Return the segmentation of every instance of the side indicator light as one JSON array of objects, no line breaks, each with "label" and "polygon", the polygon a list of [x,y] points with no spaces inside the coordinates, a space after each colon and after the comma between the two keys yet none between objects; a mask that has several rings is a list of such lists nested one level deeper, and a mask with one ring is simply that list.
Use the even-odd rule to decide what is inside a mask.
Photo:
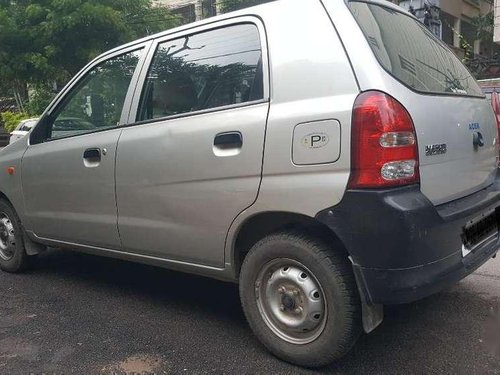
[{"label": "side indicator light", "polygon": [[15,171],[15,167],[14,167],[10,166],[12,167],[7,167],[7,173],[10,175],[14,175]]}]

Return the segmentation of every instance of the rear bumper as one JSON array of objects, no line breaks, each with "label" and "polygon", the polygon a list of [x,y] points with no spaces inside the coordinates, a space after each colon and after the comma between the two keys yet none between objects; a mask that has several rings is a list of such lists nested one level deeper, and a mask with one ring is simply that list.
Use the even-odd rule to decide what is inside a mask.
[{"label": "rear bumper", "polygon": [[436,207],[420,192],[419,185],[387,190],[348,191],[339,205],[321,212],[316,217],[334,231],[349,251],[358,282],[368,301],[378,304],[395,304],[412,302],[437,292],[457,282],[472,272],[497,253],[500,247],[500,239],[495,237],[479,246],[469,255],[463,258],[461,234],[466,223],[481,214],[500,207],[500,181],[497,177],[496,183],[489,187],[467,197]]}]

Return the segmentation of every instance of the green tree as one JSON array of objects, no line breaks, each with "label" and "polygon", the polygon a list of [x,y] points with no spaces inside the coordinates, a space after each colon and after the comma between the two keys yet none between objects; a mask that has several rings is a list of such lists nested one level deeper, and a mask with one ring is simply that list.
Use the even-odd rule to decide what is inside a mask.
[{"label": "green tree", "polygon": [[3,84],[3,89],[11,92],[21,102],[27,98],[28,84],[38,87],[51,87],[53,82],[57,82],[59,87],[78,71],[89,61],[101,53],[121,44],[178,25],[178,19],[170,14],[166,8],[153,6],[150,0],[0,0],[0,80]]},{"label": "green tree", "polygon": [[486,42],[493,42],[494,14],[494,0],[482,0],[490,6],[490,11],[484,14],[481,14],[473,19],[472,22],[475,27],[477,31],[476,36],[477,39]]}]

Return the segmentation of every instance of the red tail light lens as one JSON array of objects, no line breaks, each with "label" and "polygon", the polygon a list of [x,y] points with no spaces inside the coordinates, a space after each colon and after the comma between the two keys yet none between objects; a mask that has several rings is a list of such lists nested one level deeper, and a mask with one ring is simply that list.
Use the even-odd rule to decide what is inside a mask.
[{"label": "red tail light lens", "polygon": [[400,103],[390,96],[384,93],[376,91],[368,91],[359,95],[354,103],[352,123],[352,165],[351,178],[349,184],[349,188],[383,188],[419,183],[419,174],[418,151],[416,135],[412,119],[406,109]]}]

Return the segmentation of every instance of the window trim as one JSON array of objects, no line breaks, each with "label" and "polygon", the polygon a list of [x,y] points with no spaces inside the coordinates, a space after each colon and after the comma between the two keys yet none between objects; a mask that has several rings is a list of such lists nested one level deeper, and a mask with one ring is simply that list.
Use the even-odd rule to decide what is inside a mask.
[{"label": "window trim", "polygon": [[[101,55],[88,64],[74,76],[49,105],[34,128],[32,130],[28,142],[28,146],[61,140],[100,132],[114,129],[121,128],[127,125],[130,109],[130,104],[134,94],[138,78],[149,52],[153,41],[148,41],[129,46],[125,48],[108,52]],[[99,65],[109,60],[122,55],[139,50],[143,50],[131,79],[124,101],[120,117],[119,125],[112,127],[108,127],[78,134],[64,136],[51,139],[42,134],[46,133],[47,127],[50,122],[53,118],[53,114],[62,106],[66,104],[66,100],[73,90],[88,74],[92,70]]]},{"label": "window trim", "polygon": [[269,103],[269,99],[257,99],[259,100],[250,101],[242,103],[233,104],[212,108],[205,109],[194,111],[178,114],[150,119],[137,121],[123,126],[124,127],[139,125],[143,125],[153,123],[173,120],[202,115],[224,111],[227,111],[246,107],[255,106],[262,104]]},{"label": "window trim", "polygon": [[[193,116],[209,113],[224,111],[264,103],[270,101],[270,77],[269,56],[267,44],[267,35],[264,24],[260,18],[256,16],[244,15],[211,23],[156,38],[152,42],[145,62],[141,69],[141,72],[136,85],[136,89],[131,103],[127,126],[142,125],[149,123]],[[263,78],[263,98],[258,100],[189,112],[185,113],[138,121],[136,120],[139,109],[141,97],[149,71],[159,44],[187,36],[201,33],[223,28],[240,25],[241,24],[253,24],[257,28],[261,45]]]}]

